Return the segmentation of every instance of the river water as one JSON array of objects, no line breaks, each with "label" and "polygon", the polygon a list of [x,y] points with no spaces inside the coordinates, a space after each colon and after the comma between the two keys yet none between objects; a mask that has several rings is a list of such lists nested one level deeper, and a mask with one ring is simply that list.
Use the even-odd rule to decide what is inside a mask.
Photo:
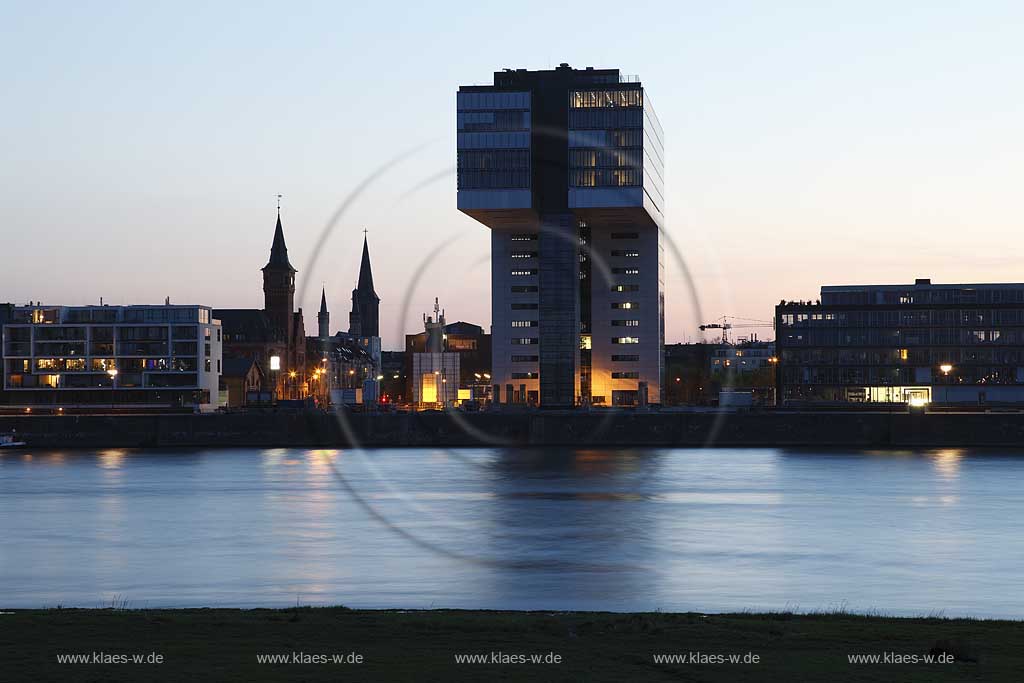
[{"label": "river water", "polygon": [[626,450],[393,449],[367,450],[240,449],[175,451],[28,451],[0,453],[0,607],[106,606],[273,606],[343,604],[351,607],[705,611],[846,609],[894,614],[1024,618],[1024,453],[954,450],[861,452],[770,449],[648,449]]}]

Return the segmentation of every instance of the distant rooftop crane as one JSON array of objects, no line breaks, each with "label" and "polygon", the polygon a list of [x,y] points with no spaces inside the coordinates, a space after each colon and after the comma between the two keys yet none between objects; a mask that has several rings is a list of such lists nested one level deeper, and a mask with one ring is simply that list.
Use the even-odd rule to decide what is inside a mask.
[{"label": "distant rooftop crane", "polygon": [[[774,328],[774,323],[771,321],[752,319],[735,316],[724,316],[718,319],[718,322],[699,325],[699,329],[703,331],[711,329],[718,329],[722,330],[722,343],[725,344],[729,343],[728,336],[728,330],[735,328],[748,328],[769,327]],[[738,324],[730,321],[740,321]]]}]

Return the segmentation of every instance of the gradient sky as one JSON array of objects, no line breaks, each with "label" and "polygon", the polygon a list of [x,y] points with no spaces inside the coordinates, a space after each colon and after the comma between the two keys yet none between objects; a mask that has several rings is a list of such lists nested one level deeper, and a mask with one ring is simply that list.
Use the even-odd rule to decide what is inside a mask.
[{"label": "gradient sky", "polygon": [[[768,320],[778,299],[816,299],[819,285],[882,282],[1024,281],[1020,183],[1024,175],[1023,4],[1014,2],[823,2],[505,3],[144,3],[0,2],[2,242],[0,301],[87,304],[103,298],[110,303],[201,303],[221,307],[261,307],[261,274],[273,236],[275,193],[283,194],[283,216],[291,260],[306,283],[306,329],[315,331],[320,284],[325,281],[335,329],[345,329],[364,227],[368,229],[386,349],[400,344],[399,332],[420,330],[420,316],[438,295],[451,319],[489,325],[489,232],[455,210],[455,92],[459,84],[488,83],[501,67],[611,66],[642,78],[666,131],[667,227],[697,285],[705,320],[728,314]],[[700,338],[680,264],[667,252],[667,341]],[[418,150],[382,175],[351,204],[311,269],[312,249],[337,206],[380,166],[410,150]],[[410,279],[427,254],[452,238],[414,287]]]}]

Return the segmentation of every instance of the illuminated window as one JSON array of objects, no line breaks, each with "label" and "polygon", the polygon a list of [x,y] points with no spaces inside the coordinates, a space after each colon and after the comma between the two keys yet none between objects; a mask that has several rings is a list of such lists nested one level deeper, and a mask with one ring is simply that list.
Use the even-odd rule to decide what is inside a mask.
[{"label": "illuminated window", "polygon": [[534,345],[538,344],[538,338],[511,338],[511,343],[515,345]]},{"label": "illuminated window", "polygon": [[586,335],[580,335],[580,350],[588,350],[592,349],[592,338],[590,334]]},{"label": "illuminated window", "polygon": [[634,292],[639,291],[639,285],[633,284],[620,285],[614,285],[610,288],[612,292]]},{"label": "illuminated window", "polygon": [[908,360],[909,352],[908,354],[908,349],[900,349],[899,352],[899,356],[900,360],[904,360],[902,361]]},{"label": "illuminated window", "polygon": [[612,268],[612,273],[615,274],[636,275],[640,272],[638,268]]},{"label": "illuminated window", "polygon": [[634,310],[639,308],[640,306],[638,302],[611,302],[611,309],[624,310]]},{"label": "illuminated window", "polygon": [[520,372],[518,373],[512,373],[512,379],[535,379],[538,377],[538,373],[534,372]]},{"label": "illuminated window", "polygon": [[537,275],[538,271],[537,269],[527,269],[523,270],[512,270],[511,273],[512,276],[532,276]]},{"label": "illuminated window", "polygon": [[613,250],[610,254],[614,257],[625,257],[634,258],[639,257],[639,252],[634,250]]},{"label": "illuminated window", "polygon": [[639,107],[643,105],[643,91],[638,88],[618,90],[574,91],[570,94],[570,108],[575,109],[627,107]]},{"label": "illuminated window", "polygon": [[511,327],[515,328],[538,327],[538,321],[532,320],[511,320]]},{"label": "illuminated window", "polygon": [[612,320],[611,322],[612,326],[632,327],[636,327],[640,324],[639,320]]},{"label": "illuminated window", "polygon": [[534,233],[518,233],[511,236],[511,241],[531,241],[537,239],[537,235]]},{"label": "illuminated window", "polygon": [[537,252],[527,251],[512,251],[511,254],[511,258],[516,259],[520,259],[537,258]]},{"label": "illuminated window", "polygon": [[639,337],[616,337],[611,339],[611,344],[639,344]]}]

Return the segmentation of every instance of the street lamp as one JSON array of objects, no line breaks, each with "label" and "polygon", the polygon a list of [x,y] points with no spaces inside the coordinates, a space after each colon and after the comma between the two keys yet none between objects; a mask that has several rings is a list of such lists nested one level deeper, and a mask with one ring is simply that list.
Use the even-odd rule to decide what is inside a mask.
[{"label": "street lamp", "polygon": [[114,410],[114,401],[116,381],[116,376],[118,375],[118,371],[115,367],[107,371],[107,373],[111,379],[111,386],[112,390],[111,395],[111,409]]},{"label": "street lamp", "polygon": [[944,363],[939,366],[939,368],[943,373],[945,377],[945,392],[944,402],[948,408],[948,389],[949,383],[948,378],[949,374],[953,369],[953,365],[949,363]]}]

